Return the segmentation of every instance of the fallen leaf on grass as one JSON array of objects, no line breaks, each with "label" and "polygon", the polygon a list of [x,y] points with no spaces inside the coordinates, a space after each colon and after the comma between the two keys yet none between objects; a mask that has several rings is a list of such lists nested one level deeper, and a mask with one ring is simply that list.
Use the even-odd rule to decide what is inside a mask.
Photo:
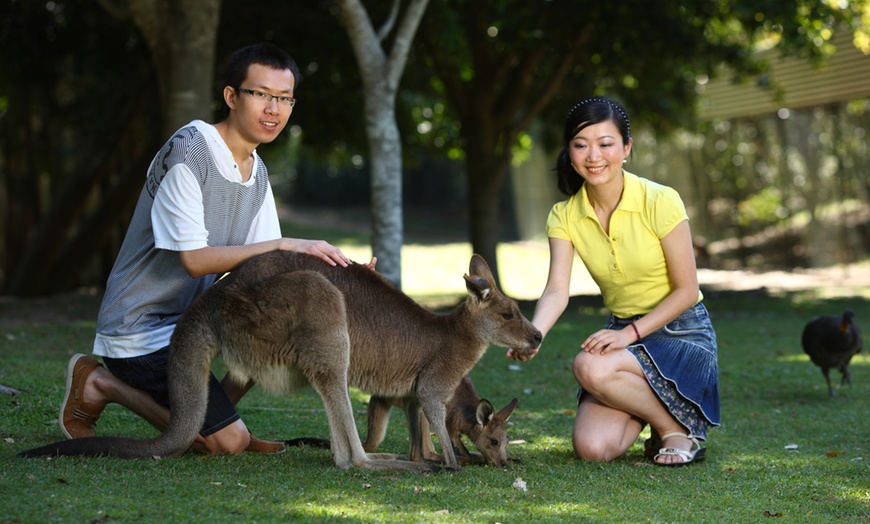
[{"label": "fallen leaf on grass", "polygon": [[14,444],[15,441],[14,440],[12,437],[7,437],[3,439],[5,442],[10,444]]},{"label": "fallen leaf on grass", "polygon": [[569,409],[564,410],[564,412],[567,415],[573,416],[574,415],[574,411]]},{"label": "fallen leaf on grass", "polygon": [[521,490],[525,492],[527,491],[527,483],[520,478],[518,478],[512,483],[512,487],[515,489]]},{"label": "fallen leaf on grass", "polygon": [[825,453],[825,457],[832,458],[845,454],[845,452],[843,451],[839,451],[833,450]]},{"label": "fallen leaf on grass", "polygon": [[449,510],[445,509],[444,509],[433,512],[436,515],[447,515],[449,514]]},{"label": "fallen leaf on grass", "polygon": [[783,517],[784,515],[780,512],[772,512],[768,510],[765,510],[762,514],[763,516],[770,517]]},{"label": "fallen leaf on grass", "polygon": [[9,386],[7,386],[0,384],[0,393],[7,394],[5,395],[15,396],[21,393],[21,391]]},{"label": "fallen leaf on grass", "polygon": [[423,492],[423,489],[416,486],[414,488],[414,492],[415,494],[419,494]]},{"label": "fallen leaf on grass", "polygon": [[789,444],[785,446],[784,445],[784,449],[791,451],[795,451],[797,450],[799,446],[796,444]]}]

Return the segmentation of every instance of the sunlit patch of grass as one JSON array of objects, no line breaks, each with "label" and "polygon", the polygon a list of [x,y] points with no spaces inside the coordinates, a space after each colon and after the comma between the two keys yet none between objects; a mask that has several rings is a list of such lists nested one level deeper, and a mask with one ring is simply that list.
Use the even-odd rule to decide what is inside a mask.
[{"label": "sunlit patch of grass", "polygon": [[[464,275],[468,273],[469,263],[473,252],[470,243],[451,243],[439,245],[407,244],[402,247],[402,290],[415,299],[426,301],[441,298],[448,302],[466,294]],[[538,298],[546,283],[549,260],[549,253],[546,243],[540,242],[500,243],[497,249],[502,291],[514,298],[529,300]],[[597,289],[579,258],[575,256],[575,263],[573,269],[572,294],[595,293]],[[369,246],[352,244],[340,246],[345,253],[357,262],[370,260],[372,251]]]}]

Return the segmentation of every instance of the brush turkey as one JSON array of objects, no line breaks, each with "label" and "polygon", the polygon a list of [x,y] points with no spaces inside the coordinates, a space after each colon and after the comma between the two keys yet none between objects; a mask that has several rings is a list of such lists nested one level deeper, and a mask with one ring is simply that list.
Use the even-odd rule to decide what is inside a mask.
[{"label": "brush turkey", "polygon": [[851,376],[847,367],[852,357],[862,349],[862,338],[859,330],[854,321],[854,311],[847,310],[841,315],[821,316],[814,318],[806,324],[802,336],[802,344],[804,352],[808,355],[813,363],[821,368],[827,382],[830,396],[835,395],[829,376],[830,368],[838,369],[842,374],[842,384],[851,384]]}]

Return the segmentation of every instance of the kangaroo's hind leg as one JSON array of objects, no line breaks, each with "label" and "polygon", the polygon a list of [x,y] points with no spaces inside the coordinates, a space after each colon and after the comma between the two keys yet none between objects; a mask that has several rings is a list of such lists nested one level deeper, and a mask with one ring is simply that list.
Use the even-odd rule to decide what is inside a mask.
[{"label": "kangaroo's hind leg", "polygon": [[392,399],[373,395],[370,398],[368,406],[368,425],[367,438],[362,447],[368,452],[373,452],[377,450],[380,445],[384,440],[392,406]]}]

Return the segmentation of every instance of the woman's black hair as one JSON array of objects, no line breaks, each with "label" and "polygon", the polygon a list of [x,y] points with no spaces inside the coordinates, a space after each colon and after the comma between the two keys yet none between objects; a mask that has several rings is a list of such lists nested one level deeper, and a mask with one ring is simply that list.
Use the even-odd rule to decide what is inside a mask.
[{"label": "woman's black hair", "polygon": [[568,145],[578,132],[585,128],[608,120],[614,123],[621,134],[624,144],[628,144],[631,137],[630,124],[627,114],[621,104],[609,98],[603,97],[594,97],[583,100],[575,105],[568,113],[563,135],[563,148],[559,154],[556,164],[557,182],[558,189],[564,194],[571,196],[577,193],[583,185],[584,180],[575,170],[571,164],[568,152]]}]

